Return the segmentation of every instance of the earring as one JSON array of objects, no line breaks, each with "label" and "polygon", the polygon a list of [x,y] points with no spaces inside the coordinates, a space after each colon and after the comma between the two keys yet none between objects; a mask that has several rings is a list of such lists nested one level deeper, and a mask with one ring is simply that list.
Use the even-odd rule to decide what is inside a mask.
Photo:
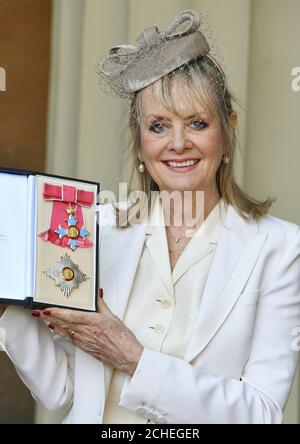
[{"label": "earring", "polygon": [[223,158],[224,165],[225,164],[229,164],[229,157],[224,155]]},{"label": "earring", "polygon": [[143,162],[139,164],[138,169],[141,174],[144,173],[145,169],[145,166]]}]

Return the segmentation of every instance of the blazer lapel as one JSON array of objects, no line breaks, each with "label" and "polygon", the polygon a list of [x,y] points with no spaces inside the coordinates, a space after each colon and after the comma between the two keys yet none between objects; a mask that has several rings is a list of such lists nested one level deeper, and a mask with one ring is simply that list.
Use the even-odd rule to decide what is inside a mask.
[{"label": "blazer lapel", "polygon": [[165,286],[170,296],[173,297],[174,292],[173,288],[172,277],[172,273],[170,265],[169,255],[168,254],[166,236],[164,227],[156,226],[147,228],[148,232],[146,240],[147,247],[152,259],[155,266],[157,272],[161,280]]},{"label": "blazer lapel", "polygon": [[172,275],[168,251],[163,210],[158,197],[156,196],[150,216],[149,221],[145,228],[146,236],[146,245],[155,267],[160,278],[169,293],[170,297],[173,297],[174,292],[173,290]]},{"label": "blazer lapel", "polygon": [[179,279],[183,276],[184,273],[188,270],[195,264],[201,260],[209,254],[215,249],[215,246],[206,239],[202,239],[192,239],[190,244],[187,245],[185,250],[182,253],[174,267],[173,274],[173,284],[175,285]]},{"label": "blazer lapel", "polygon": [[175,285],[177,281],[181,278],[183,274],[195,264],[214,251],[218,242],[220,227],[223,223],[226,215],[226,208],[222,199],[209,214],[207,217],[181,254],[173,270],[173,284]]},{"label": "blazer lapel", "polygon": [[206,346],[216,333],[226,319],[239,297],[252,271],[265,242],[267,235],[259,233],[256,222],[248,223],[241,218],[230,204],[228,210],[221,233],[213,261],[204,290],[200,310],[193,331],[192,335],[185,354],[185,360],[189,362],[195,358]]}]

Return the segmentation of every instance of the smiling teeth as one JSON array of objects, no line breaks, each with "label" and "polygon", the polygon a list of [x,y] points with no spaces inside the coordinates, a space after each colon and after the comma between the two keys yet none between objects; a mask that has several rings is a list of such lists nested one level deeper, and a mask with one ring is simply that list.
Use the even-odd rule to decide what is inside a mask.
[{"label": "smiling teeth", "polygon": [[188,160],[190,161],[180,162],[176,162],[170,161],[172,162],[166,162],[168,166],[175,167],[186,167],[194,165],[200,161],[197,160]]}]

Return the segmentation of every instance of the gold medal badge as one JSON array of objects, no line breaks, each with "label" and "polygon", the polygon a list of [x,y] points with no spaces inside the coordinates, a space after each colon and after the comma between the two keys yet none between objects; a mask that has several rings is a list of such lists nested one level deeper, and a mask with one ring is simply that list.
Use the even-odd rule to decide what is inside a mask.
[{"label": "gold medal badge", "polygon": [[81,272],[76,264],[74,264],[66,252],[53,266],[43,271],[46,275],[54,280],[56,286],[60,287],[60,290],[63,292],[64,296],[68,298],[73,290],[77,288],[81,282],[85,281],[88,279],[87,275]]}]

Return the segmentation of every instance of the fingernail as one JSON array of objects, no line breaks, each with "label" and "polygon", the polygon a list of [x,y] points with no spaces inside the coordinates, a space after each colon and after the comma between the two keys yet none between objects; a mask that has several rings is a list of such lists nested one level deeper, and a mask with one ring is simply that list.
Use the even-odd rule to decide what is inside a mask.
[{"label": "fingernail", "polygon": [[102,298],[103,298],[103,290],[101,287],[99,290],[99,297]]},{"label": "fingernail", "polygon": [[40,317],[40,312],[36,311],[33,311],[32,314],[33,317]]},{"label": "fingernail", "polygon": [[50,323],[48,326],[50,329],[54,330],[54,328],[55,328],[53,324]]},{"label": "fingernail", "polygon": [[44,315],[49,316],[51,315],[51,312],[48,310],[44,310],[43,313]]}]

